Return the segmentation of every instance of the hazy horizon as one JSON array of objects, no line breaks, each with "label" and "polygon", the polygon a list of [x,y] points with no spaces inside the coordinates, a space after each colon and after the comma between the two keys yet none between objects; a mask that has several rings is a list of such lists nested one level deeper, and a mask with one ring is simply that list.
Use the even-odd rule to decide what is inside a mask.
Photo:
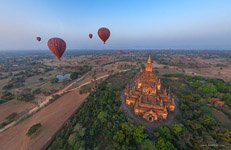
[{"label": "hazy horizon", "polygon": [[[158,0],[155,1],[151,0],[144,1],[132,0],[124,1],[120,0],[116,1],[96,0],[98,1],[83,0],[71,1],[52,0],[48,1],[44,0],[23,0],[19,1],[11,0],[3,0],[0,6],[0,16],[1,20],[0,27],[0,50],[47,50],[47,40],[52,37],[59,37],[65,40],[67,44],[67,49],[72,50],[76,49],[81,50],[113,50],[117,49],[121,50],[132,49],[174,49],[221,50],[231,50],[231,1],[227,0],[202,0],[187,1],[179,0],[174,1],[168,0],[164,1]],[[103,26],[108,27],[111,31],[111,35],[105,46],[100,40],[97,35],[98,28]],[[37,36],[43,37],[41,42],[36,41]],[[93,33],[93,38],[91,41],[88,36],[89,33]]]}]

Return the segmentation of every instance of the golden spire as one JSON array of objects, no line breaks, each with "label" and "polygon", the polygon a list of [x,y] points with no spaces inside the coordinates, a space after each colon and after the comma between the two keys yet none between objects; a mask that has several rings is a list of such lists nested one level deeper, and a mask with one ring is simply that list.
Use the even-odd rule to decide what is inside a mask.
[{"label": "golden spire", "polygon": [[149,53],[148,60],[147,61],[145,70],[148,72],[152,72],[152,64],[151,55]]},{"label": "golden spire", "polygon": [[149,53],[147,63],[152,63],[151,56]]}]

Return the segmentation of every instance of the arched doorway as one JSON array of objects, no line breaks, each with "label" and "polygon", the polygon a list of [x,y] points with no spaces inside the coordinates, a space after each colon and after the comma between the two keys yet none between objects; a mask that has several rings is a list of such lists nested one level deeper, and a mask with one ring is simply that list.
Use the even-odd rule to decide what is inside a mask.
[{"label": "arched doorway", "polygon": [[152,115],[149,114],[147,117],[147,119],[149,122],[153,122],[154,119],[153,119]]}]

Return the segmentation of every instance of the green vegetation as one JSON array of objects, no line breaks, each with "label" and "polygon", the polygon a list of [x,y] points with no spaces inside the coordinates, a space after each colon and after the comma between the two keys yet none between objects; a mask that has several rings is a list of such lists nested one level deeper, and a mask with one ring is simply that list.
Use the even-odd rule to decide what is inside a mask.
[{"label": "green vegetation", "polygon": [[[184,80],[178,81],[168,80],[167,78],[163,80],[165,86],[171,86],[172,91],[177,94],[178,98],[180,99],[178,108],[181,110],[181,114],[176,117],[179,123],[168,126],[162,126],[154,132],[154,139],[157,140],[156,144],[156,148],[165,147],[168,149],[172,149],[173,144],[176,149],[201,149],[201,145],[215,144],[228,146],[231,142],[231,131],[223,127],[223,125],[219,123],[213,115],[209,108],[210,106],[208,105],[210,98],[215,96],[219,96],[223,97],[224,92],[229,92],[230,84],[217,79],[208,79],[201,77],[196,76],[194,77],[177,74],[176,73],[176,77],[180,77]],[[167,76],[175,76],[173,75],[164,75]]]},{"label": "green vegetation", "polygon": [[15,112],[12,113],[8,116],[5,118],[4,122],[0,123],[0,129],[3,128],[3,127],[17,119],[19,115]]},{"label": "green vegetation", "polygon": [[90,93],[92,89],[95,84],[94,83],[90,83],[90,84],[82,86],[80,89],[80,94],[89,93]]},{"label": "green vegetation", "polygon": [[42,92],[40,88],[37,88],[31,92],[35,95],[42,93],[40,92]]},{"label": "green vegetation", "polygon": [[28,136],[31,136],[39,131],[42,127],[41,123],[36,123],[38,124],[33,124],[35,125],[31,126],[27,133]]},{"label": "green vegetation", "polygon": [[229,93],[228,93],[224,94],[224,96],[222,98],[223,102],[224,100],[225,102],[231,109],[231,94]]},{"label": "green vegetation", "polygon": [[12,92],[3,91],[2,94],[1,98],[5,101],[7,101],[11,100],[15,98],[14,94],[10,93]]},{"label": "green vegetation", "polygon": [[34,96],[32,94],[28,93],[29,94],[20,94],[17,98],[17,100],[24,101],[30,101],[34,99]]},{"label": "green vegetation", "polygon": [[192,87],[197,90],[196,92],[202,96],[202,97],[206,99],[210,99],[211,97],[215,97],[219,98],[225,102],[225,104],[229,106],[230,109],[231,107],[231,84],[230,82],[226,83],[222,80],[218,79],[208,79],[201,77],[197,76],[193,77],[188,76],[186,77],[185,77]]},{"label": "green vegetation", "polygon": [[77,79],[79,75],[78,72],[72,72],[70,76],[71,80],[73,80]]},{"label": "green vegetation", "polygon": [[51,84],[52,83],[58,83],[59,80],[57,79],[59,78],[53,77],[50,79]]},{"label": "green vegetation", "polygon": [[193,91],[197,94],[199,94],[204,98],[208,100],[213,97],[215,97],[219,98],[225,102],[225,104],[229,106],[230,109],[231,107],[231,82],[225,83],[223,80],[219,79],[214,79],[206,78],[199,76],[187,76],[183,74],[179,73],[174,73],[176,74],[166,74],[162,76],[167,77],[178,77],[184,79],[189,85],[190,83],[190,88],[196,89]]},{"label": "green vegetation", "polygon": [[11,121],[18,117],[18,114],[15,112],[12,113],[8,116],[5,118],[10,121]]},{"label": "green vegetation", "polygon": [[[91,93],[87,100],[67,124],[60,132],[57,136],[52,144],[51,144],[49,149],[85,149],[83,148],[92,149],[101,149],[106,147],[109,149],[133,149],[144,142],[152,146],[152,142],[147,141],[147,135],[144,131],[144,126],[140,124],[135,123],[129,119],[126,118],[124,114],[120,108],[121,103],[120,96],[120,92],[136,73],[136,71],[130,71],[132,72],[123,73],[112,76],[101,84],[95,93]],[[81,128],[79,129],[84,130],[84,134],[78,134],[81,132],[75,128]]]},{"label": "green vegetation", "polygon": [[6,126],[8,123],[4,122],[0,123],[0,129]]},{"label": "green vegetation", "polygon": [[16,76],[16,75],[12,77],[10,81],[9,81],[7,85],[6,85],[1,89],[8,90],[9,90],[13,88],[18,88],[24,86],[24,81],[25,83],[26,76],[24,75]]},{"label": "green vegetation", "polygon": [[[181,112],[177,117],[177,123],[168,126],[162,125],[148,136],[144,125],[135,123],[135,122],[125,116],[124,112],[120,109],[121,101],[121,92],[125,86],[137,72],[131,71],[129,72],[117,74],[110,77],[99,85],[96,92],[90,94],[87,100],[80,108],[62,130],[58,134],[49,148],[50,150],[55,149],[145,149],[161,149],[165,150],[178,149],[201,149],[201,145],[215,144],[228,146],[231,142],[231,131],[222,126],[213,116],[213,115],[209,109],[208,101],[210,97],[218,95],[224,97],[227,93],[227,89],[230,85],[222,81],[206,79],[199,77],[191,77],[180,74],[175,75],[182,78],[182,80],[170,80],[166,78],[162,81],[165,87],[170,86],[173,93],[177,95],[180,100],[178,106]],[[197,88],[193,86],[197,82],[203,82]],[[168,77],[171,75],[167,75],[164,77]],[[201,88],[203,85],[205,89]]]},{"label": "green vegetation", "polygon": [[92,67],[87,65],[82,65],[84,66],[78,66],[77,71],[78,69],[78,74],[81,75],[85,74],[86,73],[92,69]]},{"label": "green vegetation", "polygon": [[2,104],[6,102],[7,102],[7,100],[1,99],[0,100],[0,104]]},{"label": "green vegetation", "polygon": [[74,80],[83,75],[92,69],[91,66],[85,65],[83,66],[77,66],[76,68],[72,68],[77,71],[71,72],[71,74],[70,76],[71,80]]}]

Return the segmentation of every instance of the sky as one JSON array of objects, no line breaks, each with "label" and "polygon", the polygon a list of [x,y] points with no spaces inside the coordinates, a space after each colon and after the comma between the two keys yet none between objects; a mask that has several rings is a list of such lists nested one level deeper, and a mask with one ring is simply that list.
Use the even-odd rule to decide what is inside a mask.
[{"label": "sky", "polygon": [[[24,49],[26,50],[47,49],[47,41],[53,37],[59,37],[65,40],[67,44],[67,49],[159,49],[163,48],[196,49],[231,49],[231,0],[0,0],[0,50],[11,50]],[[97,32],[100,27],[108,27],[112,34],[104,46],[98,36]],[[89,40],[88,33],[93,33],[93,39]],[[41,42],[36,41],[37,36],[42,38]]]}]

